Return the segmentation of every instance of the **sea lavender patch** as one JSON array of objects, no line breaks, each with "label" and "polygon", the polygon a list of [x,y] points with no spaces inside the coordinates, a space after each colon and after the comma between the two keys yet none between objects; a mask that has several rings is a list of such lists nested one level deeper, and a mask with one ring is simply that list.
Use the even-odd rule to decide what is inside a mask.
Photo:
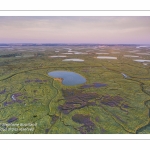
[{"label": "sea lavender patch", "polygon": [[19,119],[15,117],[13,117],[9,119],[6,121],[9,123],[11,123],[15,121]]}]

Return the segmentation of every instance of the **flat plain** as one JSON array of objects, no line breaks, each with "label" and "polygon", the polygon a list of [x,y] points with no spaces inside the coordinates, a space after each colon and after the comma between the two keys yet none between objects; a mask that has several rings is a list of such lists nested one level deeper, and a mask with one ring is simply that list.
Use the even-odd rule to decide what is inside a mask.
[{"label": "flat plain", "polygon": [[[3,134],[55,134],[140,134],[150,133],[150,47],[139,47],[132,45],[93,46],[89,45],[84,46],[80,45],[58,46],[16,46],[0,47],[0,133]],[[54,78],[48,75],[48,73],[54,71],[63,71],[74,72],[80,75],[86,79],[85,83],[75,85],[71,86],[62,84],[62,80]]]}]

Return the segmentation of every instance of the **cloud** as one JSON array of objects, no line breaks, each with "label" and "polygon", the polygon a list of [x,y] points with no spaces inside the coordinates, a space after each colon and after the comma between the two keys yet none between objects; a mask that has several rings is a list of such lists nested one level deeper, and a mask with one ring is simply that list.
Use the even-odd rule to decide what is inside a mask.
[{"label": "cloud", "polygon": [[[77,17],[71,16],[70,17],[50,16],[51,17],[46,16],[34,17],[35,16],[23,17],[17,17],[0,17],[0,40],[3,42],[26,42],[26,41],[30,42],[34,41],[35,42],[68,42],[75,43],[79,42],[80,43],[84,42],[113,43],[121,43],[119,42],[127,43],[132,42],[137,43],[141,42],[142,44],[149,41],[146,39],[150,39],[150,17],[143,17],[145,16],[137,17],[139,16],[133,17],[110,17],[94,16],[90,17],[86,16],[81,16]],[[138,41],[135,40],[138,35]]]}]

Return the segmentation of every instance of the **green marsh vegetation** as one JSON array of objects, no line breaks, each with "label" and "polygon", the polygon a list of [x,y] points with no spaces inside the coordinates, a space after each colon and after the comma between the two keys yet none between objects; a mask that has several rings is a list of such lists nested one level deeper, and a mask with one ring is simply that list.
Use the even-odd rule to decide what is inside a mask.
[{"label": "green marsh vegetation", "polygon": [[[78,134],[82,133],[97,134],[123,134],[150,133],[150,111],[150,62],[145,65],[143,63],[132,61],[137,58],[125,57],[123,55],[138,55],[140,59],[150,59],[150,55],[139,55],[132,51],[136,50],[136,46],[121,46],[97,47],[63,46],[42,46],[35,47],[29,46],[20,47],[18,46],[10,50],[6,48],[0,48],[0,126],[0,133],[3,134],[9,133],[28,134]],[[64,85],[48,75],[49,72],[58,70],[75,72],[86,78],[86,83],[73,86]],[[97,59],[96,56],[106,56],[117,57],[117,60],[107,59]],[[82,62],[67,62],[61,60],[65,59],[72,59],[72,58],[85,60]],[[87,53],[87,54],[65,54],[69,51],[73,51]],[[149,53],[148,48],[140,48],[139,51]],[[67,57],[57,57],[53,58],[49,56],[60,56],[64,55]],[[95,54],[97,53],[110,53],[108,54]],[[64,49],[66,48],[70,48],[72,50]],[[20,125],[24,123],[24,127]],[[124,73],[127,76],[123,76]]]}]

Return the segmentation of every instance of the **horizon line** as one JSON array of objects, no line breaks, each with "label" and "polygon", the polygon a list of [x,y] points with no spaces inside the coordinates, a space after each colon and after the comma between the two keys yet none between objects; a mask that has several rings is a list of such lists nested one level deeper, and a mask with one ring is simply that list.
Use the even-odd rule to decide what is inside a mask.
[{"label": "horizon line", "polygon": [[148,44],[144,43],[146,44],[141,43],[137,44],[138,43],[68,43],[64,42],[60,43],[55,42],[51,43],[47,42],[48,43],[41,43],[43,42],[40,43],[36,42],[38,43],[34,42],[17,42],[19,43],[15,42],[12,43],[8,42],[7,43],[5,42],[1,43],[0,42],[0,46],[2,44],[39,44],[37,45],[44,44],[94,44],[107,45],[111,45],[109,44],[114,45],[123,45],[121,44],[128,45],[150,45],[150,42],[149,44],[147,43]]}]

